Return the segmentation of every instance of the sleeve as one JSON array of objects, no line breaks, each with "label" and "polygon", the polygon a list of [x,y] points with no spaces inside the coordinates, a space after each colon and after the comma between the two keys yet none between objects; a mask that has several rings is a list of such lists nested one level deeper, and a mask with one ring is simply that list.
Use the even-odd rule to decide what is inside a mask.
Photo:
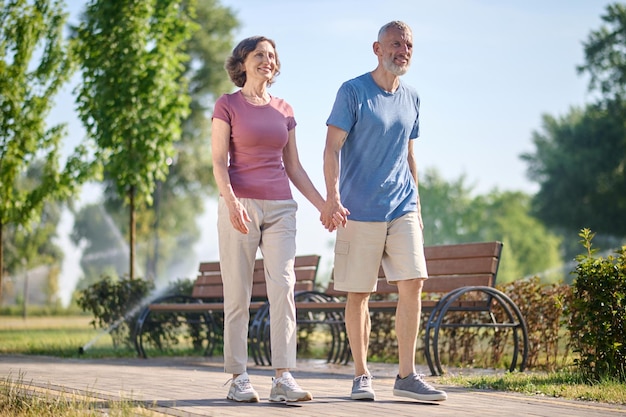
[{"label": "sleeve", "polygon": [[228,96],[224,93],[216,102],[214,108],[213,117],[224,121],[231,124],[232,120]]},{"label": "sleeve", "polygon": [[328,118],[326,124],[335,126],[347,132],[351,130],[356,121],[356,116],[357,100],[353,89],[346,81],[340,88],[337,93],[335,101],[329,117]]},{"label": "sleeve", "polygon": [[293,130],[296,126],[297,125],[293,109],[290,104],[289,105],[286,101],[285,104],[287,111],[287,127],[288,131],[289,131]]}]

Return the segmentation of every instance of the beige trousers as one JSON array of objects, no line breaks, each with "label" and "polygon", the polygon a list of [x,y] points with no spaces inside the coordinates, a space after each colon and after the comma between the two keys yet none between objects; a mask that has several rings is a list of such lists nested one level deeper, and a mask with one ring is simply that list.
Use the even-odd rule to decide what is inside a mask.
[{"label": "beige trousers", "polygon": [[296,218],[297,204],[295,200],[275,200],[239,199],[249,214],[251,222],[247,224],[250,233],[243,234],[235,230],[230,222],[228,209],[222,197],[220,197],[218,207],[218,231],[220,262],[224,291],[224,370],[228,373],[240,374],[246,371],[248,360],[248,330],[250,315],[249,308],[253,280],[252,273],[258,248],[264,260],[265,275],[270,311],[271,331],[270,335],[272,364],[273,368],[294,368],[296,364],[297,332],[294,293],[295,276],[294,265],[296,250]]}]

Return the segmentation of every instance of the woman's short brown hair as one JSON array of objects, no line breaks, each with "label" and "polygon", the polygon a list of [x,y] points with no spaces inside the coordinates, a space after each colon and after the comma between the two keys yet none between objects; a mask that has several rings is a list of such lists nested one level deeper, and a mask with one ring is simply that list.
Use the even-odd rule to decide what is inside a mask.
[{"label": "woman's short brown hair", "polygon": [[268,80],[268,85],[273,84],[276,76],[280,74],[280,63],[277,52],[275,42],[271,39],[261,36],[252,36],[241,41],[233,50],[231,55],[226,59],[225,68],[232,82],[238,87],[243,87],[247,79],[243,64],[248,54],[256,49],[258,43],[265,41],[269,42],[274,49],[276,62],[275,69],[272,79]]}]

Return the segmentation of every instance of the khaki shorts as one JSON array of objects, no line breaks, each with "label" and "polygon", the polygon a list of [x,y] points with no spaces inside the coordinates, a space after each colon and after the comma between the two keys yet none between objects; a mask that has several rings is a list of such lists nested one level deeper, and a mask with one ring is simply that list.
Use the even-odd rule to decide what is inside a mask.
[{"label": "khaki shorts", "polygon": [[335,246],[334,277],[334,289],[339,291],[354,292],[374,292],[377,287],[378,272],[381,264],[387,280],[392,284],[398,281],[418,278],[427,279],[428,275],[425,261],[422,232],[416,211],[402,216],[389,222],[371,222],[349,221],[345,228],[338,228]]}]

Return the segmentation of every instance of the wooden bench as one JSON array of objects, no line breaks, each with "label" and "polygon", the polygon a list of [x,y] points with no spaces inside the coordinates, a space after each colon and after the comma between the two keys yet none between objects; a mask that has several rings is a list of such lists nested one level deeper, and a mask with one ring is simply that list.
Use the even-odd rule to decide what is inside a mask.
[{"label": "wooden bench", "polygon": [[[423,289],[422,311],[429,314],[425,324],[425,356],[432,375],[439,375],[443,373],[439,352],[439,335],[441,330],[447,328],[480,328],[512,332],[513,350],[509,371],[519,368],[522,372],[527,364],[528,338],[525,321],[519,309],[507,295],[495,288],[496,278],[502,251],[502,242],[487,242],[431,246],[425,247],[429,279],[425,281]],[[324,315],[308,322],[329,324],[332,335],[332,344],[327,360],[346,364],[351,356],[342,313],[345,308],[344,292],[333,291],[332,283],[325,293],[308,292],[305,297],[296,302],[299,320],[305,322],[300,317],[316,312]],[[269,325],[269,305],[258,309],[250,329],[250,335],[261,355],[260,363],[269,364],[270,352],[268,345]],[[395,311],[397,304],[397,286],[388,284],[381,266],[379,273],[379,280],[376,293],[383,297],[371,297],[369,304],[370,312],[383,311]],[[463,312],[472,316],[472,320],[450,321],[455,316],[451,312]]]},{"label": "wooden bench", "polygon": [[[219,262],[202,262],[199,267],[199,273],[194,283],[191,296],[175,294],[158,298],[152,301],[139,312],[133,335],[136,351],[140,357],[147,358],[146,351],[144,345],[148,337],[149,327],[162,320],[162,314],[179,316],[180,320],[189,324],[201,326],[207,333],[205,354],[211,355],[222,333],[222,323],[218,316],[223,315],[224,306],[223,299],[223,286]],[[295,257],[295,273],[296,277],[295,290],[297,294],[311,292],[315,287],[315,280],[320,259],[320,255],[304,255]],[[252,299],[250,306],[251,317],[259,309],[267,305],[267,295],[263,259],[257,259],[254,265],[253,276]],[[257,363],[256,346],[252,346],[254,359]]]}]

